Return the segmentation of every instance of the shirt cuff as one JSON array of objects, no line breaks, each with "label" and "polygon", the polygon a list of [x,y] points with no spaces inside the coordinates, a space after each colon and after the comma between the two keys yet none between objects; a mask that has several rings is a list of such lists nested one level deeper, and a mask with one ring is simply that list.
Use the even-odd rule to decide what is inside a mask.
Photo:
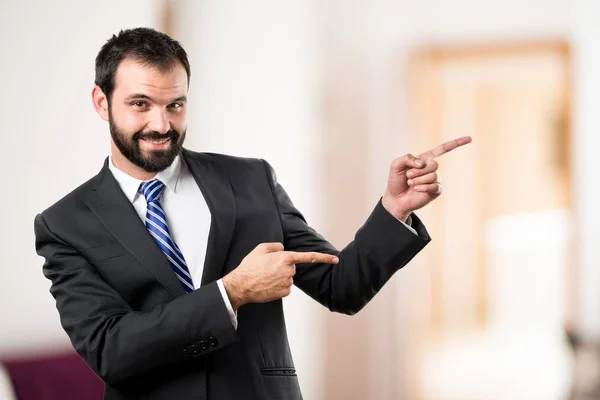
[{"label": "shirt cuff", "polygon": [[412,218],[409,214],[409,216],[406,223],[404,221],[398,220],[403,224],[404,224],[407,229],[408,229],[414,234],[418,236],[418,234],[415,229],[411,226],[412,224]]},{"label": "shirt cuff", "polygon": [[[419,236],[415,229],[411,227],[412,223],[412,217],[413,216],[409,215],[407,221],[408,222],[405,222],[397,218],[396,219],[400,222],[415,235],[418,236]],[[390,212],[386,209],[386,210],[388,213]],[[394,216],[391,213],[390,214],[390,215]],[[384,208],[385,209],[385,205]]]},{"label": "shirt cuff", "polygon": [[233,326],[236,331],[237,331],[238,325],[237,316],[237,312],[233,310],[233,308],[231,304],[226,291],[223,284],[222,279],[217,280],[217,284],[223,298],[229,316]]}]

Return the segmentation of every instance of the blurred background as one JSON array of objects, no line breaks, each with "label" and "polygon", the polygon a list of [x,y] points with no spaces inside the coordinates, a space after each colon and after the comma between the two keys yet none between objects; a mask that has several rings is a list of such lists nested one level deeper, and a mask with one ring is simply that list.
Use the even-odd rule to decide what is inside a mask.
[{"label": "blurred background", "polygon": [[439,159],[446,192],[420,213],[434,241],[386,286],[362,312],[353,317],[331,314],[296,289],[284,302],[291,345],[305,399],[532,400],[600,399],[600,264],[597,241],[600,236],[599,180],[600,156],[600,1],[594,0],[329,0],[65,1],[4,0],[0,5],[0,120],[2,181],[0,207],[4,211],[0,258],[0,361],[0,399],[14,398],[10,364],[71,352],[34,247],[33,216],[97,173],[109,151],[109,128],[94,112],[91,102],[95,55],[107,39],[121,29],[149,25],[179,40],[189,54],[192,70],[187,148],[265,158],[275,167],[280,181],[311,225],[340,248],[347,245],[384,192],[389,161],[408,152],[417,154],[454,137],[471,135],[475,142]]}]

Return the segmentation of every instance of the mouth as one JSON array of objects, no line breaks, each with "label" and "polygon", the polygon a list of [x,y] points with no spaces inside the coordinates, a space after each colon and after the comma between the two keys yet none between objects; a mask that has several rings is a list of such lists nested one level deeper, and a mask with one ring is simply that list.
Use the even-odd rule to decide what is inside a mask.
[{"label": "mouth", "polygon": [[171,141],[171,138],[159,139],[151,139],[141,138],[140,141],[144,143],[145,143],[145,147],[146,147],[153,150],[159,150],[168,147]]}]

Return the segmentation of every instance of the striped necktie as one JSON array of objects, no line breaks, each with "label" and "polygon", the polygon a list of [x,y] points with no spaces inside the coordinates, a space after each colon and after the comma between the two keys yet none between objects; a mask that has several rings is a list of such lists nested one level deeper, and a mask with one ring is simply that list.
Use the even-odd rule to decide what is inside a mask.
[{"label": "striped necktie", "polygon": [[181,251],[172,238],[166,221],[166,217],[160,202],[160,197],[165,187],[164,183],[157,179],[141,183],[139,191],[144,195],[147,202],[147,211],[145,224],[149,232],[167,258],[173,270],[185,289],[188,293],[194,290],[193,282],[185,260]]}]

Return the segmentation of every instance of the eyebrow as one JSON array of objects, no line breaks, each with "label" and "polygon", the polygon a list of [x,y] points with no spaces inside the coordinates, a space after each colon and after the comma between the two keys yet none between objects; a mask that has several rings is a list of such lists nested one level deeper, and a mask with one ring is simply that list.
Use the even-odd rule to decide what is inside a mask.
[{"label": "eyebrow", "polygon": [[[140,99],[149,100],[150,102],[154,102],[152,98],[144,94],[139,93],[135,93],[126,97],[125,101],[130,101],[136,99]],[[187,102],[187,96],[183,95],[176,98],[171,101],[170,103],[181,102]]]},{"label": "eyebrow", "polygon": [[187,96],[183,95],[184,96],[180,96],[174,99],[171,103],[178,102],[187,102]]}]

